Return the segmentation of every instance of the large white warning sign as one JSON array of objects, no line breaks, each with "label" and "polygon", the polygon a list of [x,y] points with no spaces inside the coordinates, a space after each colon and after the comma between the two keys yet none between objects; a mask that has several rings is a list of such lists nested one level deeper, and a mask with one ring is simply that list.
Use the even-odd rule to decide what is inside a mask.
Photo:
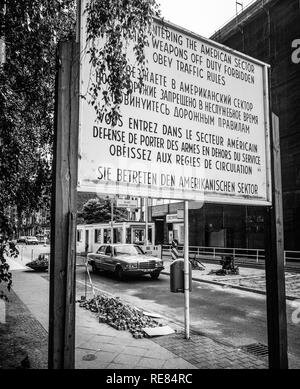
[{"label": "large white warning sign", "polygon": [[[113,127],[107,114],[97,121],[94,109],[82,98],[80,102],[80,121],[78,190],[169,199],[194,200],[264,205],[270,203],[269,135],[267,65],[170,24],[157,21],[153,27],[153,36],[149,38],[149,46],[146,51],[147,69],[143,75],[145,84],[141,90],[138,86],[139,70],[132,54],[130,67],[133,84],[133,93],[123,98],[120,120]],[[85,50],[85,25],[83,21],[81,35],[81,94],[86,95],[92,79],[95,75]],[[108,77],[103,74],[101,81],[104,89]]]}]

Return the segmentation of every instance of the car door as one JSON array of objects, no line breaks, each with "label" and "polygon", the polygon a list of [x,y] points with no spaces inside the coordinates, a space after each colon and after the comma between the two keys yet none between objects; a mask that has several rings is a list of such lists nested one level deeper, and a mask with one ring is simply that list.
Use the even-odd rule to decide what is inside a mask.
[{"label": "car door", "polygon": [[105,253],[107,246],[100,246],[100,247],[95,254],[92,255],[92,257],[94,261],[96,268],[100,270],[104,270],[105,269],[104,264],[105,257]]},{"label": "car door", "polygon": [[114,262],[112,252],[113,254],[113,247],[109,245],[109,246],[106,247],[105,256],[104,255],[104,260],[103,264],[104,264],[106,270],[113,271],[114,271]]}]

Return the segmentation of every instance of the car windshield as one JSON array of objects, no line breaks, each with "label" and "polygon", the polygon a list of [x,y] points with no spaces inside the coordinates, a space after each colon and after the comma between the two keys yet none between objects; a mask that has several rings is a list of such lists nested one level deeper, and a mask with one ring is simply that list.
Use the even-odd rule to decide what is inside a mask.
[{"label": "car windshield", "polygon": [[144,253],[142,249],[139,246],[135,245],[129,246],[125,245],[123,246],[117,246],[114,248],[116,257],[117,256],[120,255],[144,255]]}]

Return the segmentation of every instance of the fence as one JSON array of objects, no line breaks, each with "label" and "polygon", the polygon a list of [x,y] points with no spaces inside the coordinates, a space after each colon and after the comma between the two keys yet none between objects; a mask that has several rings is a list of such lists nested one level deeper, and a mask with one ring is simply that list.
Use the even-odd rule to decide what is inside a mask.
[{"label": "fence", "polygon": [[[196,255],[197,257],[209,260],[215,260],[219,261],[223,256],[233,256],[238,263],[243,263],[247,264],[252,263],[264,265],[265,259],[265,249],[255,249],[233,248],[216,247],[194,246],[189,246],[189,251],[190,255]],[[300,262],[300,251],[284,251],[284,263],[291,262]],[[171,251],[171,245],[163,245],[163,251],[165,254]],[[183,252],[184,246],[178,246],[179,254],[183,256]]]}]

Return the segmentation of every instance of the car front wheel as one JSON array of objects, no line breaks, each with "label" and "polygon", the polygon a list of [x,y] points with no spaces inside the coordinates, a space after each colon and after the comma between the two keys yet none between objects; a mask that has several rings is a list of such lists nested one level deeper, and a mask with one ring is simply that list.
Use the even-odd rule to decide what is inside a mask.
[{"label": "car front wheel", "polygon": [[121,266],[117,266],[116,270],[115,271],[116,276],[118,280],[123,280],[124,278],[124,272]]}]

